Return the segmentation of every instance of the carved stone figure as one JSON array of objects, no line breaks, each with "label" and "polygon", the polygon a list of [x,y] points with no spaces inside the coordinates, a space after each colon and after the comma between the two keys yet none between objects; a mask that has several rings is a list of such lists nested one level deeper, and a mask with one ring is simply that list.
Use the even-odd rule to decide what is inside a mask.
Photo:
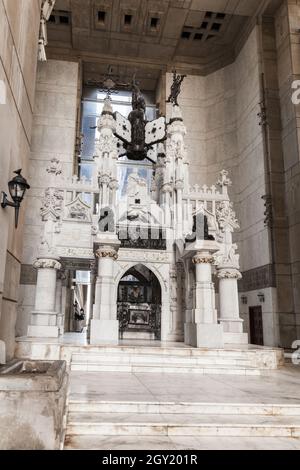
[{"label": "carved stone figure", "polygon": [[178,106],[178,97],[181,91],[181,85],[186,75],[177,75],[176,70],[173,73],[173,83],[171,87],[171,92],[169,97],[167,101],[165,102],[170,103],[171,103],[175,106]]},{"label": "carved stone figure", "polygon": [[146,123],[145,118],[145,114],[146,106],[144,98],[139,89],[136,83],[134,81],[132,91],[132,110],[129,115],[128,119],[131,124],[131,143],[127,147],[127,155],[129,159],[136,160],[141,160],[146,158],[145,137],[145,127]]},{"label": "carved stone figure", "polygon": [[115,113],[116,125],[115,135],[122,141],[125,152],[123,155],[121,152],[120,156],[126,155],[129,160],[140,161],[146,159],[150,160],[153,163],[155,163],[151,158],[150,152],[153,148],[154,145],[165,140],[165,118],[161,117],[153,121],[148,122],[145,118],[146,104],[145,100],[135,80],[133,80],[132,89],[132,110],[128,116],[128,120],[118,113]]}]

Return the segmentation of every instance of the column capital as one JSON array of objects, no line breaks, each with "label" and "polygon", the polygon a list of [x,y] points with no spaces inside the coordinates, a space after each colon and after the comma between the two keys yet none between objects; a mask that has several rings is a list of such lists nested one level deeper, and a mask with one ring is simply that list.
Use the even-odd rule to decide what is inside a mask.
[{"label": "column capital", "polygon": [[169,183],[165,183],[162,187],[162,192],[165,193],[170,193],[170,195],[173,191],[172,183],[171,182]]},{"label": "column capital", "polygon": [[198,253],[193,257],[192,262],[194,265],[201,264],[213,264],[214,261],[214,257],[212,255],[208,254],[202,254]]},{"label": "column capital", "polygon": [[183,190],[184,188],[184,184],[183,180],[177,180],[175,184],[175,189],[178,190]]},{"label": "column capital", "polygon": [[118,258],[118,252],[114,249],[110,247],[105,247],[105,246],[97,249],[95,253],[96,258],[111,258],[115,260],[119,259]]},{"label": "column capital", "polygon": [[111,183],[111,178],[109,174],[102,174],[99,176],[99,180],[100,184],[104,184],[109,185],[110,181]]},{"label": "column capital", "polygon": [[217,277],[220,279],[234,279],[238,280],[242,279],[242,275],[241,275],[240,271],[234,268],[220,268],[219,270],[218,268]]},{"label": "column capital", "polygon": [[40,258],[33,263],[34,268],[39,269],[51,269],[60,270],[62,266],[60,262],[56,259],[52,259]]}]

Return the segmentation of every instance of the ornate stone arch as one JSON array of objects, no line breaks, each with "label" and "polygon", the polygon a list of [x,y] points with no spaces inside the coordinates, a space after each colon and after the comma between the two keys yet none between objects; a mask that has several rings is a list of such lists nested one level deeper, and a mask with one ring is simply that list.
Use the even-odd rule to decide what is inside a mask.
[{"label": "ornate stone arch", "polygon": [[[114,277],[115,285],[115,300],[117,303],[117,298],[118,286],[121,279],[126,272],[133,267],[139,264],[143,265],[147,268],[156,276],[161,288],[161,341],[167,341],[170,327],[170,289],[169,285],[168,276],[161,273],[159,268],[160,264],[159,262],[150,262],[138,259],[134,261],[117,261],[118,271]],[[169,264],[162,263],[162,266],[169,268]]]},{"label": "ornate stone arch", "polygon": [[134,261],[132,262],[123,262],[121,263],[127,266],[123,266],[122,267],[120,263],[118,263],[119,270],[116,276],[115,277],[115,284],[116,288],[115,297],[117,294],[117,288],[122,278],[126,272],[135,266],[139,265],[143,265],[144,266],[148,269],[155,275],[159,282],[161,288],[162,300],[164,295],[167,291],[167,286],[165,281],[161,273],[160,272],[153,264],[145,262],[138,261]]}]

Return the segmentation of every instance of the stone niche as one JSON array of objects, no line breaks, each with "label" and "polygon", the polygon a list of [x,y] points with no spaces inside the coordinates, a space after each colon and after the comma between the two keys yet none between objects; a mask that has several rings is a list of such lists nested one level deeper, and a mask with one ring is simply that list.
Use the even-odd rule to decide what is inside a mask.
[{"label": "stone niche", "polygon": [[14,360],[13,362],[0,368],[0,449],[9,450],[55,450],[61,448],[64,436],[68,382],[68,377],[65,361],[40,361]]}]

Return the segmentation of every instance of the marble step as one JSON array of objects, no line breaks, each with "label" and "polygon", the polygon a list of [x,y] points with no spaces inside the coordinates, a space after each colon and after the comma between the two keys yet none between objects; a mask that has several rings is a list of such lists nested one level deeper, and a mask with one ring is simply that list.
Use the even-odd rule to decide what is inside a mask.
[{"label": "marble step", "polygon": [[110,413],[68,413],[67,436],[78,435],[124,436],[173,436],[177,435],[184,436],[233,436],[242,437],[249,436],[288,437],[300,438],[300,416],[272,416],[250,415],[214,415],[176,414]]},{"label": "marble step", "polygon": [[120,364],[164,364],[171,364],[204,365],[211,364],[241,366],[251,366],[251,360],[246,357],[236,358],[217,356],[183,356],[161,355],[163,356],[147,354],[116,354],[112,355],[102,354],[80,354],[74,353],[72,356],[72,364],[86,364],[95,364],[99,363],[104,364],[108,362],[111,364],[113,363]]},{"label": "marble step", "polygon": [[248,366],[238,366],[230,364],[228,365],[208,364],[196,365],[185,363],[187,364],[166,364],[162,363],[150,364],[121,364],[107,360],[107,362],[102,364],[100,363],[79,363],[71,362],[71,371],[92,372],[117,372],[140,373],[176,373],[174,374],[183,373],[192,373],[206,375],[232,375],[255,376],[261,375],[261,371],[260,369]]},{"label": "marble step", "polygon": [[256,415],[279,416],[300,416],[300,405],[292,404],[293,405],[281,404],[239,403],[194,403],[190,402],[186,403],[166,402],[138,402],[122,401],[120,402],[87,400],[76,400],[71,398],[69,401],[69,413],[105,413],[121,413],[166,414],[179,414],[224,415]]},{"label": "marble step", "polygon": [[265,356],[274,357],[283,355],[282,351],[278,349],[260,347],[236,348],[216,349],[194,348],[185,346],[179,347],[170,347],[154,346],[152,347],[136,345],[138,346],[129,346],[120,345],[116,346],[87,346],[77,347],[73,354],[94,354],[117,355],[123,354],[144,355],[171,356],[200,357],[226,357],[242,359],[246,357],[249,359],[259,356]]},{"label": "marble step", "polygon": [[113,436],[77,435],[67,435],[65,441],[64,450],[109,450],[109,451],[122,450],[212,450],[300,450],[300,439],[284,437],[283,438],[273,437],[230,437],[218,436],[218,440],[214,436],[210,437],[178,436]]}]

